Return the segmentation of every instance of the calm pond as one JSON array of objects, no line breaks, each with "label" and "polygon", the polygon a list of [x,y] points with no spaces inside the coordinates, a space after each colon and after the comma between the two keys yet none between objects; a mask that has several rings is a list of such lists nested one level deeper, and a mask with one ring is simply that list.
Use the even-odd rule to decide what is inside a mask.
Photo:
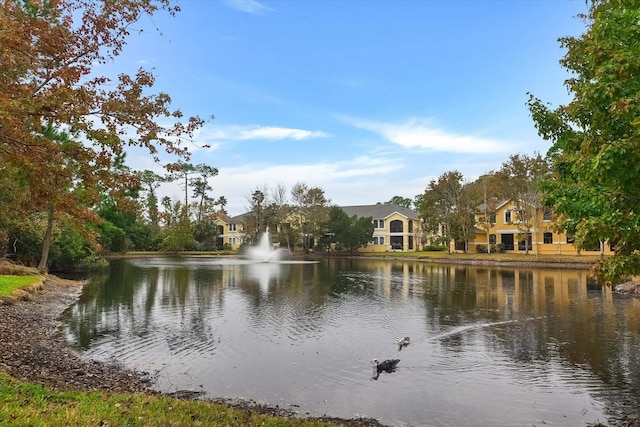
[{"label": "calm pond", "polygon": [[[390,425],[488,426],[583,425],[597,421],[610,423],[640,408],[640,299],[616,296],[608,289],[587,282],[587,271],[498,268],[436,264],[420,261],[343,259],[309,262],[254,263],[232,258],[191,257],[114,260],[107,271],[93,277],[78,301],[62,317],[67,340],[87,357],[120,362],[128,367],[156,374],[160,391],[193,390],[206,392],[205,397],[244,398],[289,409],[302,414],[376,418]],[[401,358],[397,371],[374,378],[373,359]],[[411,343],[402,349],[395,342],[408,335]]]}]

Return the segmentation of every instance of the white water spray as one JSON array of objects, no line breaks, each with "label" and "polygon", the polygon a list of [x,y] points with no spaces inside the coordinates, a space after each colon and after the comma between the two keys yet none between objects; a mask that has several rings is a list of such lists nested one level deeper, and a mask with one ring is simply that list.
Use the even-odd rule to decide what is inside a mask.
[{"label": "white water spray", "polygon": [[257,245],[252,247],[248,249],[246,254],[248,259],[252,261],[259,262],[276,262],[281,260],[284,249],[278,248],[274,249],[270,241],[268,232],[265,232],[261,237]]}]

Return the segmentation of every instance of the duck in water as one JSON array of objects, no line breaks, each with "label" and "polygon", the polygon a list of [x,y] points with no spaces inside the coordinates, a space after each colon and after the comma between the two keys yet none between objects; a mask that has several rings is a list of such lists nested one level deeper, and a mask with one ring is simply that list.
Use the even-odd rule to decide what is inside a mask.
[{"label": "duck in water", "polygon": [[385,372],[390,373],[395,372],[397,366],[401,359],[391,359],[385,360],[381,362],[377,359],[373,359],[371,364],[375,364],[376,372],[373,379],[377,380],[381,372]]},{"label": "duck in water", "polygon": [[397,341],[397,343],[399,346],[399,350],[402,350],[402,348],[408,346],[410,343],[410,338],[408,337],[404,337],[404,338]]}]

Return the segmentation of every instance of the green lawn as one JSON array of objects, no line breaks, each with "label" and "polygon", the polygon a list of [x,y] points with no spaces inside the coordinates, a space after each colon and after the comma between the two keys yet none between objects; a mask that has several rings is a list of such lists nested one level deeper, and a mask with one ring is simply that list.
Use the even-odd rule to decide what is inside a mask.
[{"label": "green lawn", "polygon": [[4,275],[0,275],[0,296],[6,296],[10,294],[17,289],[28,286],[37,282],[41,279],[39,276],[26,276]]},{"label": "green lawn", "polygon": [[70,392],[56,391],[37,385],[20,381],[0,372],[0,425],[41,427],[72,426],[229,426],[318,426],[336,426],[332,424],[313,420],[290,419],[266,415],[243,409],[232,409],[226,406],[203,401],[192,401],[180,400],[160,395],[96,392]]}]

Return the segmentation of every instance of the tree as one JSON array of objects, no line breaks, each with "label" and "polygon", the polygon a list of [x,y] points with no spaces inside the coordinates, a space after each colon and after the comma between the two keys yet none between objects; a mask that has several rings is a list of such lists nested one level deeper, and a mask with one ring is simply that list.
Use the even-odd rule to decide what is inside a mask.
[{"label": "tree", "polygon": [[220,207],[220,212],[227,215],[226,206],[228,203],[228,201],[225,196],[220,196],[215,202],[214,204]]},{"label": "tree", "polygon": [[573,75],[564,82],[572,98],[568,104],[553,108],[531,95],[528,103],[536,128],[541,136],[552,143],[548,156],[552,163],[555,176],[545,182],[546,200],[561,217],[561,228],[575,235],[575,242],[579,249],[596,240],[607,240],[615,246],[613,258],[601,260],[594,271],[601,281],[609,283],[621,280],[625,275],[640,274],[640,222],[638,212],[640,197],[637,186],[640,170],[640,37],[637,24],[640,19],[640,8],[636,2],[625,2],[618,0],[593,0],[587,16],[582,16],[588,26],[586,32],[578,37],[565,37],[560,39],[561,45],[568,50],[560,62]]},{"label": "tree", "polygon": [[246,235],[246,239],[251,242],[257,242],[260,238],[261,235],[267,231],[268,222],[266,214],[268,203],[269,205],[268,195],[269,193],[267,185],[263,185],[262,187],[256,187],[251,194],[247,196],[247,200],[249,203],[249,214],[244,218],[243,225],[243,229]]},{"label": "tree", "polygon": [[0,206],[7,207],[0,216],[0,258],[4,258],[7,254],[11,253],[15,255],[17,251],[15,247],[16,239],[12,236],[12,232],[21,215],[21,209],[25,204],[28,197],[26,183],[19,170],[15,168],[5,165],[0,165],[0,188],[3,188],[0,192]]},{"label": "tree", "polygon": [[94,209],[101,219],[97,227],[99,234],[99,241],[103,248],[113,252],[121,252],[133,249],[141,250],[148,249],[158,249],[154,243],[153,227],[143,220],[143,204],[140,198],[141,185],[140,174],[132,170],[125,164],[126,152],[114,158],[110,172],[110,182],[108,187],[101,187],[101,200]]},{"label": "tree", "polygon": [[340,207],[334,206],[329,209],[328,215],[328,219],[325,225],[325,240],[331,243],[335,243],[338,248],[345,248],[352,253],[362,246],[366,246],[372,239],[374,230],[372,217],[359,217],[355,216],[349,217],[347,213]]},{"label": "tree", "polygon": [[468,252],[469,241],[474,231],[476,223],[475,218],[475,213],[480,202],[480,189],[478,185],[474,183],[464,183],[460,188],[456,196],[455,206],[446,217],[446,222],[448,225],[450,236],[457,242],[464,242],[464,252]]},{"label": "tree", "polygon": [[463,177],[461,173],[457,171],[450,171],[443,173],[437,180],[431,180],[420,200],[419,212],[423,220],[427,231],[438,236],[441,232],[445,243],[450,251],[450,242],[453,237],[451,226],[452,216],[456,211],[462,189],[462,181]]},{"label": "tree", "polygon": [[291,188],[291,195],[293,203],[298,212],[298,222],[295,226],[302,237],[303,249],[306,251],[312,248],[315,237],[322,234],[322,226],[326,221],[329,209],[329,200],[326,198],[322,189],[317,187],[309,188],[307,184],[298,182]]},{"label": "tree", "polygon": [[[53,228],[56,217],[60,216],[78,219],[90,219],[92,213],[87,209],[93,202],[97,202],[97,183],[95,178],[86,175],[90,172],[79,161],[87,161],[88,150],[79,142],[73,139],[67,132],[56,129],[49,123],[41,129],[42,136],[49,139],[53,145],[58,145],[62,148],[58,152],[59,156],[49,159],[41,165],[43,170],[37,172],[31,167],[25,168],[31,196],[30,201],[30,207],[37,212],[46,212],[45,225],[41,248],[41,255],[37,268],[41,271],[47,271],[49,253],[53,240]],[[43,179],[43,174],[49,184],[54,184],[54,189],[47,185],[43,185],[38,181]],[[84,182],[84,186],[78,186],[77,182]],[[65,154],[75,152],[75,156]]]},{"label": "tree", "polygon": [[290,207],[288,203],[287,189],[281,182],[273,189],[271,199],[271,210],[273,218],[272,221],[277,231],[277,236],[280,243],[286,243],[287,248],[290,252],[292,249],[292,243],[293,237],[292,229],[287,222],[287,217],[290,212]]},{"label": "tree", "polygon": [[165,214],[168,218],[166,229],[166,235],[161,245],[162,250],[175,253],[187,249],[192,246],[194,241],[193,237],[192,226],[188,211],[188,207],[183,205],[180,201],[173,202],[169,199],[164,198],[163,203],[165,206]]},{"label": "tree", "polygon": [[[15,168],[23,174],[38,177],[35,204],[41,206],[65,193],[63,198],[69,200],[69,187],[54,179],[62,163],[73,166],[76,187],[85,193],[83,197],[94,197],[97,186],[88,185],[96,180],[104,187],[109,187],[109,172],[115,157],[122,154],[128,146],[143,147],[158,161],[160,149],[180,157],[189,154],[183,144],[204,122],[195,116],[183,123],[180,110],[171,110],[171,99],[166,93],[149,94],[154,82],[154,75],[140,68],[134,76],[121,74],[115,79],[96,74],[97,66],[113,60],[120,54],[132,25],[142,17],[163,9],[174,15],[179,9],[166,0],[124,0],[120,1],[94,0],[26,0],[22,1],[4,1],[0,6],[0,125],[0,164]],[[90,211],[71,204],[56,201],[52,215],[67,215],[77,222],[91,219]],[[62,143],[48,133],[48,129],[72,133],[75,140],[83,140],[82,144]],[[166,127],[159,124],[161,120],[171,123]],[[40,260],[41,266],[46,264],[46,260]]]},{"label": "tree", "polygon": [[204,164],[200,164],[195,167],[196,171],[200,176],[192,178],[190,182],[193,188],[193,198],[198,201],[196,211],[196,219],[198,222],[202,221],[205,217],[213,208],[214,199],[207,194],[214,189],[209,183],[209,179],[218,175],[218,169]]},{"label": "tree", "polygon": [[407,208],[412,208],[412,199],[400,196],[395,195],[397,196],[394,196],[387,202],[384,204],[389,204]]},{"label": "tree", "polygon": [[[538,153],[533,156],[516,154],[511,156],[508,161],[504,162],[500,170],[497,174],[505,189],[502,194],[514,203],[516,210],[516,224],[519,231],[520,240],[524,241],[525,251],[528,254],[530,244],[533,236],[537,236],[539,220],[544,207],[544,194],[541,183],[550,176],[549,162]],[[537,253],[537,245],[533,245],[536,255]]]},{"label": "tree", "polygon": [[[191,185],[193,189],[193,198],[199,201],[196,207],[196,220],[198,221],[202,219],[205,207],[205,203],[212,202],[212,200],[207,193],[213,189],[209,184],[208,179],[218,174],[218,169],[203,163],[196,165],[183,161],[179,161],[175,163],[166,166],[171,172],[164,178],[169,181],[181,180],[184,190],[184,206],[189,208],[189,186]],[[189,177],[197,174],[200,176],[193,178]]]},{"label": "tree", "polygon": [[[491,171],[481,176],[480,176],[476,182],[480,195],[481,201],[476,223],[477,227],[485,232],[487,242],[490,242],[489,234],[491,228],[495,223],[495,216],[498,205],[504,197],[504,190],[505,186],[502,185],[501,175]],[[491,253],[492,249],[491,244],[488,244],[486,252]]]},{"label": "tree", "polygon": [[165,180],[165,178],[149,170],[144,170],[138,174],[140,181],[147,193],[147,198],[146,202],[147,210],[147,214],[153,228],[158,228],[158,199],[156,194],[156,190]]}]

